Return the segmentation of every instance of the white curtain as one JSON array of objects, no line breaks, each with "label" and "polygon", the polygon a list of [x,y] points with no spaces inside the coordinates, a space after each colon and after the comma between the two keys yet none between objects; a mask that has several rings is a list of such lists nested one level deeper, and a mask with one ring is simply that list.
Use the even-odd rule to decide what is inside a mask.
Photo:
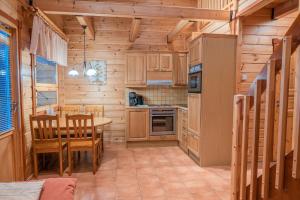
[{"label": "white curtain", "polygon": [[63,39],[46,24],[45,23],[38,15],[34,16],[32,32],[31,41],[30,52],[33,54],[41,56],[47,59],[48,60],[53,61],[60,65],[65,66],[67,66],[67,50],[68,52],[67,42]]}]

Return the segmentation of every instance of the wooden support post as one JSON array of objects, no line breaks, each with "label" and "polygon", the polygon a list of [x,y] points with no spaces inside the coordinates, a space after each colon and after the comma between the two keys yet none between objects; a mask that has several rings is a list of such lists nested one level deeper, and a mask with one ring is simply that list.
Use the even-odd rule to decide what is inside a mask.
[{"label": "wooden support post", "polygon": [[232,160],[231,167],[232,165],[231,186],[232,194],[231,199],[233,200],[238,200],[240,182],[240,178],[241,166],[240,167],[241,161],[241,146],[242,126],[242,111],[243,99],[243,95],[235,95],[234,100],[234,106],[233,127],[233,133],[232,156]]},{"label": "wooden support post", "polygon": [[251,171],[250,190],[250,200],[256,200],[257,194],[257,177],[258,159],[259,141],[260,121],[261,101],[262,88],[263,80],[256,80],[256,85],[254,97],[254,114],[253,131],[254,129],[252,140],[252,146],[251,165]]},{"label": "wooden support post", "polygon": [[300,46],[298,46],[298,47],[295,53],[296,53],[295,75],[295,93],[294,106],[293,125],[293,138],[294,144],[293,163],[293,167],[292,174],[294,178],[299,179],[300,177]]},{"label": "wooden support post", "polygon": [[263,162],[262,183],[262,191],[261,195],[264,200],[268,199],[269,195],[270,173],[270,162],[272,161],[273,153],[274,122],[275,100],[275,87],[276,81],[275,66],[275,62],[276,61],[272,60],[268,63],[267,70],[267,76],[266,97],[265,114],[264,135],[263,157]]},{"label": "wooden support post", "polygon": [[280,98],[279,115],[278,134],[277,157],[276,174],[275,187],[280,190],[284,189],[283,188],[284,182],[284,168],[285,156],[286,138],[287,120],[288,98],[289,81],[290,69],[291,46],[291,39],[293,39],[289,36],[285,36],[283,39],[282,58],[281,82],[280,85]]},{"label": "wooden support post", "polygon": [[246,186],[247,173],[248,153],[248,142],[249,132],[248,134],[249,128],[249,121],[250,101],[250,96],[244,96],[243,109],[243,126],[242,139],[241,166],[241,172],[240,191],[240,200],[246,200]]}]

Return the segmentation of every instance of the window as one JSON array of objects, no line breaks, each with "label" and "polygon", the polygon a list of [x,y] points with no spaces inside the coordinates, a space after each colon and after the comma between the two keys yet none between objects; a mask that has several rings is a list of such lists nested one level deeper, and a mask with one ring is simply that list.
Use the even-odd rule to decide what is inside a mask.
[{"label": "window", "polygon": [[7,32],[0,29],[0,134],[8,131],[12,129],[12,105],[11,84],[11,72],[10,51],[11,51],[10,44],[10,34]]},{"label": "window", "polygon": [[56,106],[58,102],[58,81],[57,64],[54,62],[49,61],[42,57],[38,56],[36,56],[35,76],[36,92],[36,103],[37,111],[41,111],[50,108],[48,107]]}]

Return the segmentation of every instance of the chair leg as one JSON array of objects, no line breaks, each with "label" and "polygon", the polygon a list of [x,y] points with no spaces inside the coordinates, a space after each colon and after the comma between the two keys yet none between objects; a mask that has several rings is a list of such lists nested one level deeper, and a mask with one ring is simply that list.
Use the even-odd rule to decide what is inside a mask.
[{"label": "chair leg", "polygon": [[97,156],[96,153],[96,149],[94,146],[92,150],[92,155],[93,169],[93,174],[97,173],[96,172],[97,165],[96,164],[97,157],[95,156]]},{"label": "chair leg", "polygon": [[78,162],[80,162],[81,158],[81,153],[82,152],[78,151]]},{"label": "chair leg", "polygon": [[[104,151],[104,132],[102,130],[101,136],[102,150],[103,153]],[[103,130],[104,130],[104,129],[103,128]]]},{"label": "chair leg", "polygon": [[33,165],[34,169],[34,177],[37,178],[38,176],[38,163],[37,154],[34,150],[33,155],[33,161],[34,167]]},{"label": "chair leg", "polygon": [[72,174],[72,153],[69,147],[68,148],[68,167],[69,165],[68,169],[69,168],[68,172],[69,176]]},{"label": "chair leg", "polygon": [[61,149],[59,152],[59,173],[61,177],[63,174],[63,152]]}]

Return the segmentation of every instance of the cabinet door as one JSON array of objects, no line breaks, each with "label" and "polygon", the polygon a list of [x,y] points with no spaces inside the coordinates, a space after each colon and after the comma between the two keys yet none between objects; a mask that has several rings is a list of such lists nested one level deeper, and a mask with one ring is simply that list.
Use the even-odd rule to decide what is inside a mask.
[{"label": "cabinet door", "polygon": [[190,64],[193,65],[199,64],[202,63],[202,54],[201,50],[202,46],[202,38],[200,38],[196,39],[196,40],[192,42],[190,49]]},{"label": "cabinet door", "polygon": [[160,54],[147,54],[147,71],[158,71],[160,70],[159,55]]},{"label": "cabinet door", "polygon": [[189,132],[188,133],[187,141],[188,145],[187,144],[189,151],[191,151],[194,155],[195,153],[195,156],[199,157],[199,146],[200,142],[199,140],[199,136],[193,133]]},{"label": "cabinet door", "polygon": [[148,109],[130,109],[126,111],[127,119],[127,131],[126,133],[127,141],[144,141],[148,140],[148,133],[149,127],[148,129],[149,114]]},{"label": "cabinet door", "polygon": [[160,54],[160,71],[171,72],[173,69],[173,63],[172,54]]},{"label": "cabinet door", "polygon": [[179,86],[186,86],[187,84],[187,54],[174,54],[173,56],[174,64],[173,75],[173,79],[174,85]]},{"label": "cabinet door", "polygon": [[146,62],[145,55],[143,54],[128,54],[127,56],[126,75],[125,80],[125,84],[128,86],[145,87],[146,85]]},{"label": "cabinet door", "polygon": [[182,137],[183,121],[182,117],[183,115],[183,111],[180,109],[178,109],[177,120],[177,135],[179,143],[182,141]]},{"label": "cabinet door", "polygon": [[200,128],[201,104],[201,94],[189,94],[188,97],[188,131],[199,135],[200,133]]}]

